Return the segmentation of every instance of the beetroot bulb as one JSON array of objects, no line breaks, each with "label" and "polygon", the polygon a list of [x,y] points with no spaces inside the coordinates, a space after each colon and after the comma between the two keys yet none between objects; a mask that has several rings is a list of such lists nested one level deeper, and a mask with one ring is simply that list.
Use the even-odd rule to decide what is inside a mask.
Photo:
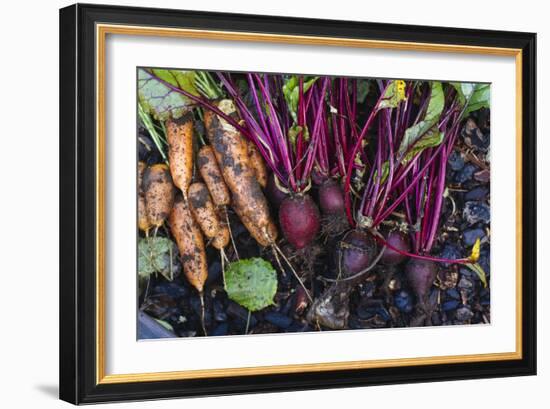
[{"label": "beetroot bulb", "polygon": [[405,273],[411,287],[417,296],[420,304],[422,303],[433,283],[436,277],[437,271],[437,264],[432,261],[421,259],[411,259],[407,264],[405,268]]},{"label": "beetroot bulb", "polygon": [[380,262],[388,266],[394,266],[401,263],[407,259],[408,257],[389,247],[391,246],[403,252],[410,252],[411,248],[411,244],[410,239],[408,235],[402,232],[398,231],[392,231],[385,235],[385,241],[390,246],[386,246],[384,252],[381,257]]},{"label": "beetroot bulb", "polygon": [[274,209],[278,209],[283,201],[288,195],[279,188],[275,180],[276,177],[274,173],[271,173],[268,179],[267,185],[265,191],[267,197]]},{"label": "beetroot bulb", "polygon": [[321,184],[319,188],[319,203],[321,210],[324,214],[344,214],[345,210],[345,206],[344,197],[343,191],[339,183],[332,179],[328,179],[328,180]]},{"label": "beetroot bulb", "polygon": [[305,194],[297,194],[299,195],[289,196],[283,200],[279,209],[279,220],[282,232],[289,243],[297,250],[302,249],[309,245],[318,233],[320,228],[320,213],[316,205],[309,195]]}]

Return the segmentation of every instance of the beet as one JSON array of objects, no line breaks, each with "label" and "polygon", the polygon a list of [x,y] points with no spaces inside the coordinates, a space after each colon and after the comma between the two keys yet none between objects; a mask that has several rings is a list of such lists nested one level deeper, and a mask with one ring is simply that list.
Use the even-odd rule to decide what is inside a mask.
[{"label": "beet", "polygon": [[329,179],[319,187],[319,204],[321,209],[324,214],[339,214],[344,213],[345,209],[344,196],[343,191],[341,187],[338,182],[334,181],[333,179]]},{"label": "beet", "polygon": [[278,209],[283,201],[288,195],[279,189],[275,181],[276,176],[272,173],[269,177],[265,191],[267,197],[269,201],[272,205],[274,209]]},{"label": "beet", "polygon": [[[387,234],[385,239],[388,244],[402,251],[406,252],[410,252],[411,248],[410,240],[409,236],[404,233],[397,231],[392,231]],[[399,253],[389,247],[386,247],[382,256],[380,260],[383,264],[390,266],[394,266],[401,263],[407,259],[407,256]]]},{"label": "beet", "polygon": [[341,261],[344,272],[349,276],[356,274],[367,268],[373,260],[376,250],[376,243],[372,236],[360,230],[353,230],[346,235],[340,246],[343,252],[341,256]]},{"label": "beet", "polygon": [[405,268],[405,273],[411,287],[417,296],[420,302],[423,300],[431,287],[436,277],[437,271],[438,269],[436,263],[432,261],[420,259],[411,259],[407,264]]},{"label": "beet", "polygon": [[279,209],[279,220],[282,231],[287,241],[297,249],[301,249],[305,247],[312,241],[319,231],[320,227],[320,216],[318,208],[309,195],[296,195],[283,200]]}]

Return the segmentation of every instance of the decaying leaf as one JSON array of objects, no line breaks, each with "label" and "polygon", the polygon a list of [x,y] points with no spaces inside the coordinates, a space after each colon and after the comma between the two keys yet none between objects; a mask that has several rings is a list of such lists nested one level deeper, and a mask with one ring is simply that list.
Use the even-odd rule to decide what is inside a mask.
[{"label": "decaying leaf", "polygon": [[141,278],[146,278],[155,273],[160,273],[168,280],[172,280],[174,276],[174,263],[178,253],[174,243],[170,239],[163,237],[147,237],[139,239],[138,248],[138,273]]},{"label": "decaying leaf", "polygon": [[405,89],[406,83],[402,80],[394,80],[386,87],[383,98],[379,104],[378,109],[391,108],[396,108],[401,101],[405,100],[406,96],[405,93]]}]

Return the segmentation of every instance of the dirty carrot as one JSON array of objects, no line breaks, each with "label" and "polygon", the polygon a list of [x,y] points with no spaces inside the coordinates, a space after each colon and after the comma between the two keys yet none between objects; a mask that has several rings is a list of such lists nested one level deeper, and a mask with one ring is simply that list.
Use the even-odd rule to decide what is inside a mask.
[{"label": "dirty carrot", "polygon": [[168,167],[164,164],[156,164],[149,167],[144,171],[142,185],[144,190],[146,211],[148,221],[156,228],[162,226],[169,214],[173,204],[174,198],[174,188]]},{"label": "dirty carrot", "polygon": [[266,166],[264,160],[256,146],[254,142],[249,140],[248,142],[247,140],[249,158],[250,164],[254,171],[257,180],[261,187],[264,188],[267,186],[268,178],[268,174]]},{"label": "dirty carrot", "polygon": [[138,165],[137,191],[138,193],[138,226],[140,230],[144,231],[146,236],[151,227],[151,224],[147,216],[145,196],[142,186],[142,181],[144,172],[147,166],[145,162],[139,160]]},{"label": "dirty carrot", "polygon": [[166,121],[166,130],[168,145],[168,154],[170,169],[174,185],[180,189],[185,197],[193,176],[193,118],[191,113],[188,113],[177,119],[170,119]]}]

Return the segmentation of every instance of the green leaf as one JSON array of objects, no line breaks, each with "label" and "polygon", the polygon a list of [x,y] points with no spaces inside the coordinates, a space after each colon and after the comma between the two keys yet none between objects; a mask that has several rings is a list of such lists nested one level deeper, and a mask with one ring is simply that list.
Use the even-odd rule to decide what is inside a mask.
[{"label": "green leaf", "polygon": [[163,320],[155,318],[152,318],[163,327],[168,330],[174,332],[174,330],[173,326],[169,323]]},{"label": "green leaf", "polygon": [[457,91],[459,101],[463,107],[467,103],[463,116],[467,115],[471,112],[484,108],[490,108],[490,84],[460,83],[450,83]]},{"label": "green leaf", "polygon": [[[296,123],[297,119],[297,114],[299,98],[299,76],[292,75],[285,82],[283,86],[283,94],[287,103],[290,113]],[[303,93],[305,94],[311,87],[318,78],[319,77],[304,76]]]},{"label": "green leaf", "polygon": [[406,99],[405,92],[406,83],[402,80],[392,80],[385,90],[383,96],[378,106],[378,109],[391,108],[396,108],[400,102]]},{"label": "green leaf", "polygon": [[369,80],[363,79],[358,79],[357,82],[357,94],[356,98],[358,103],[363,103],[366,99],[367,96],[369,92],[370,87]]},{"label": "green leaf", "polygon": [[146,113],[153,115],[157,120],[162,121],[169,119],[170,115],[174,118],[178,118],[185,114],[193,105],[193,102],[182,94],[177,92],[161,81],[164,81],[173,86],[198,96],[199,94],[195,86],[195,71],[155,69],[150,70],[138,69],[138,97],[141,104]]},{"label": "green leaf", "polygon": [[274,304],[273,298],[277,289],[277,280],[276,271],[269,262],[261,258],[250,258],[232,262],[225,271],[225,289],[229,298],[244,307],[253,312]]},{"label": "green leaf", "polygon": [[427,148],[438,146],[443,140],[443,133],[440,133],[436,126],[443,111],[445,99],[442,84],[435,81],[431,83],[431,93],[430,98],[424,119],[406,130],[402,141],[398,150],[399,157],[401,158],[401,163],[405,164],[414,158],[415,155]]},{"label": "green leaf", "polygon": [[170,239],[163,237],[148,237],[144,238],[141,238],[138,243],[138,275],[142,278],[146,278],[155,273],[160,273],[170,282],[173,278],[173,274],[174,268],[173,263],[177,254],[177,250],[174,243]]},{"label": "green leaf", "polygon": [[480,279],[485,289],[487,287],[487,283],[486,274],[482,267],[477,263],[466,263],[465,266],[466,266],[476,273]]},{"label": "green leaf", "polygon": [[[385,161],[382,165],[382,173],[380,183],[381,184],[385,183],[386,180],[389,174],[389,171],[390,165],[389,161]],[[374,180],[377,180],[378,176],[376,169],[373,176]]]}]

